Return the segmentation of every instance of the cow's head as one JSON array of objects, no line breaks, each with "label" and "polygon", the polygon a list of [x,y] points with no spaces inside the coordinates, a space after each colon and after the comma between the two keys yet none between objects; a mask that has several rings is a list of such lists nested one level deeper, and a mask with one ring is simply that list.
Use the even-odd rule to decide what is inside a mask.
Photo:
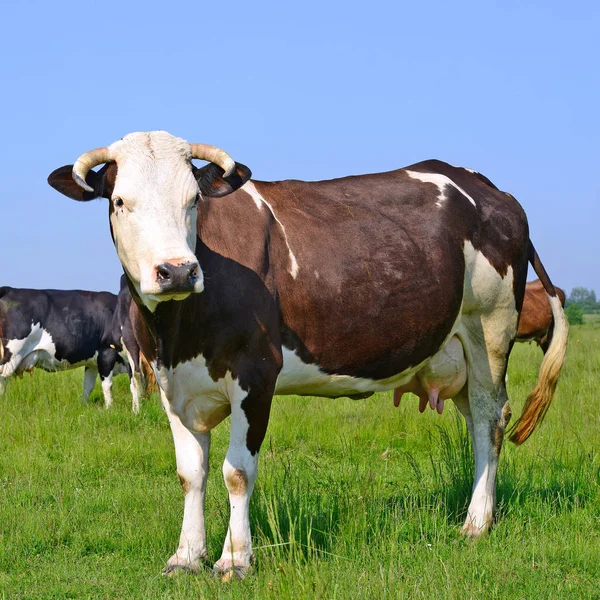
[{"label": "cow's head", "polygon": [[[158,131],[147,133],[132,133],[108,147],[96,149],[81,155],[74,164],[58,168],[48,178],[49,184],[63,194],[78,201],[86,201],[99,197],[108,198],[110,203],[109,217],[112,237],[121,263],[145,305],[152,311],[160,301],[185,299],[189,294],[203,291],[203,275],[195,255],[197,210],[203,197],[219,197],[229,194],[244,184],[251,175],[247,167],[237,163],[221,149],[203,144],[190,144],[165,132]],[[191,162],[194,158],[209,161],[209,165],[199,168],[194,167]],[[91,169],[99,165],[104,165],[98,173]]]}]

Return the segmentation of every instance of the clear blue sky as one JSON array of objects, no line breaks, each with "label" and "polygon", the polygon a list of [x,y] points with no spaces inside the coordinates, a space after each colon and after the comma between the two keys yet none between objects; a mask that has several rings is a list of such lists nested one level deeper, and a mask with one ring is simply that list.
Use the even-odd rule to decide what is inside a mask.
[{"label": "clear blue sky", "polygon": [[0,112],[2,119],[0,158],[1,285],[117,290],[120,268],[110,239],[105,200],[78,204],[59,195],[45,183],[52,169],[73,162],[81,152],[111,143],[131,131],[163,129],[189,140],[219,145],[252,169],[255,179],[316,179],[393,169],[430,157],[479,170],[520,200],[529,217],[532,239],[554,282],[568,289],[580,285],[600,290],[600,3],[596,1],[541,1],[335,2],[164,2],[54,2],[21,0],[0,5]]}]

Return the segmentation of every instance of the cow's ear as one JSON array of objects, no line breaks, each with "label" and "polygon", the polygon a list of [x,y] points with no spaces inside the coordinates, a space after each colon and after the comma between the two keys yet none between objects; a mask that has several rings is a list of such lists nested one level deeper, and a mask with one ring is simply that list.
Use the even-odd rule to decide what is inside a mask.
[{"label": "cow's ear", "polygon": [[250,179],[251,175],[250,169],[244,165],[236,162],[235,165],[235,170],[228,178],[223,178],[224,169],[212,163],[200,168],[193,167],[193,172],[199,186],[200,191],[203,196],[215,198],[227,195],[238,189]]},{"label": "cow's ear", "polygon": [[49,175],[47,180],[50,186],[69,198],[79,201],[88,201],[103,195],[104,187],[104,178],[106,166],[98,173],[92,170],[89,171],[86,177],[86,183],[95,190],[90,192],[84,190],[73,180],[72,175],[73,165],[66,165],[55,170]]}]

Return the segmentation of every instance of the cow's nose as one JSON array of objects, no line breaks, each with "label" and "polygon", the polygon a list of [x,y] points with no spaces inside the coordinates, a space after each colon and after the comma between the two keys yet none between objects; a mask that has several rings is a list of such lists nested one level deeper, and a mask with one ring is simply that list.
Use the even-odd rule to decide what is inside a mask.
[{"label": "cow's nose", "polygon": [[162,293],[175,293],[192,292],[199,276],[199,269],[197,263],[184,263],[176,264],[169,262],[165,262],[156,266],[156,279],[160,287]]}]

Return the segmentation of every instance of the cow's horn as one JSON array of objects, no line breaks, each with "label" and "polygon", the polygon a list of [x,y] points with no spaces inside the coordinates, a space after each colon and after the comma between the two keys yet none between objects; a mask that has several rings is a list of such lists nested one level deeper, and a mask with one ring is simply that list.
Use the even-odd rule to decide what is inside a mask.
[{"label": "cow's horn", "polygon": [[106,163],[110,161],[110,150],[106,147],[98,148],[85,153],[78,158],[73,167],[72,174],[73,180],[83,189],[89,192],[95,192],[86,182],[86,177],[90,170],[97,165]]},{"label": "cow's horn", "polygon": [[195,144],[190,144],[192,156],[194,158],[204,160],[215,164],[222,168],[224,171],[223,177],[228,177],[235,171],[235,161],[223,150],[215,146],[204,144]]}]

